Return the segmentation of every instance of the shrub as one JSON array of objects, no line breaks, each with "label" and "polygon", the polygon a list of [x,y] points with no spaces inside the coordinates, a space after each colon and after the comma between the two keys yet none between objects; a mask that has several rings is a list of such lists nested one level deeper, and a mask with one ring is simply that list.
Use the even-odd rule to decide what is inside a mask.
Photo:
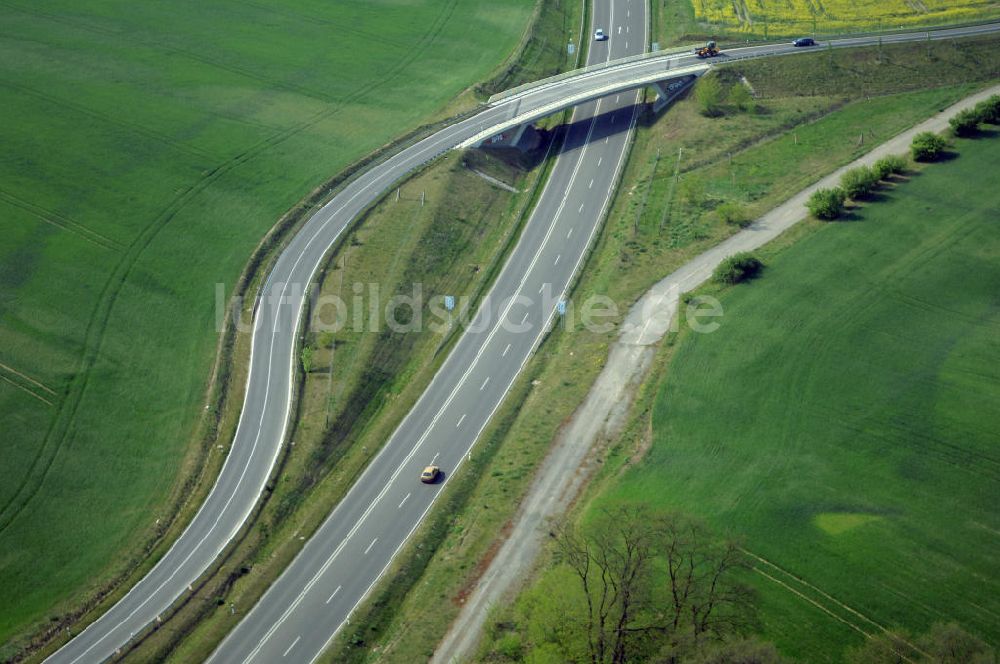
[{"label": "shrub", "polygon": [[903,156],[897,155],[891,155],[877,160],[871,168],[880,181],[887,179],[890,175],[904,173],[906,166],[906,160]]},{"label": "shrub", "polygon": [[832,220],[838,218],[843,211],[844,202],[846,197],[845,193],[839,188],[833,189],[819,189],[812,194],[807,203],[807,208],[812,215],[820,219],[827,220]]},{"label": "shrub", "polygon": [[745,207],[739,203],[730,201],[723,203],[716,208],[716,212],[720,219],[726,223],[744,228],[750,225],[753,220],[750,216]]},{"label": "shrub", "polygon": [[980,113],[975,109],[964,109],[949,119],[949,123],[953,132],[957,136],[967,137],[973,135],[977,132],[979,123],[981,122]]},{"label": "shrub", "polygon": [[981,122],[992,124],[1000,124],[1000,95],[992,95],[992,96],[976,105],[975,110]]},{"label": "shrub", "polygon": [[914,160],[921,161],[933,161],[939,158],[946,148],[946,142],[942,137],[933,132],[928,131],[917,134],[914,138],[911,144],[911,153]]},{"label": "shrub", "polygon": [[848,170],[844,173],[841,179],[841,189],[847,197],[856,200],[864,197],[870,194],[876,187],[880,178],[873,169],[866,166],[862,166]]},{"label": "shrub", "polygon": [[708,75],[699,79],[695,88],[695,96],[702,114],[708,117],[712,117],[721,115],[720,105],[722,101],[723,92],[721,83],[716,76]]},{"label": "shrub", "polygon": [[755,102],[750,92],[742,82],[738,82],[732,86],[729,92],[729,102],[733,104],[739,111],[753,111],[755,108]]},{"label": "shrub", "polygon": [[756,276],[764,266],[761,260],[749,252],[741,252],[726,258],[715,269],[713,277],[717,282],[729,284],[737,284],[748,280]]}]

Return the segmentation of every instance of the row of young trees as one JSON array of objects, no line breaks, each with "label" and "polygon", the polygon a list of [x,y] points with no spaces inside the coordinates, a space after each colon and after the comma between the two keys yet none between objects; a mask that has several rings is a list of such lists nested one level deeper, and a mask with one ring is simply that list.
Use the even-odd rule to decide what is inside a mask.
[{"label": "row of young trees", "polygon": [[[839,187],[817,189],[807,202],[807,208],[814,217],[823,220],[833,220],[839,218],[844,212],[845,203],[848,199],[858,201],[867,198],[878,188],[879,184],[893,175],[904,173],[908,165],[905,156],[891,155],[875,162],[871,167],[863,166],[848,170],[843,174]],[[981,124],[1000,124],[1000,96],[994,95],[971,108],[960,111],[948,121],[954,136],[971,136],[978,132]],[[918,133],[911,142],[910,157],[917,162],[932,162],[941,159],[946,153],[949,144],[946,138],[936,133],[929,131]]]}]

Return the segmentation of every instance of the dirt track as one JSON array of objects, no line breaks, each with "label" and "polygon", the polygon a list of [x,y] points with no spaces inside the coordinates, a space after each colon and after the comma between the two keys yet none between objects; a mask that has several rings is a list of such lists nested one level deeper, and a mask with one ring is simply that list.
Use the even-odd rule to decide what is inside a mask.
[{"label": "dirt track", "polygon": [[643,381],[655,351],[654,347],[668,330],[677,308],[679,296],[706,281],[720,261],[733,254],[759,248],[806,217],[805,202],[815,189],[835,187],[844,171],[860,165],[870,165],[882,156],[907,153],[913,136],[922,131],[942,131],[948,127],[948,117],[1000,91],[999,85],[966,98],[924,122],[880,145],[864,156],[825,177],[766,214],[749,227],[695,258],[650,288],[628,313],[618,340],[612,346],[603,370],[568,425],[561,430],[528,491],[508,537],[468,598],[464,607],[437,649],[431,661],[438,664],[460,661],[473,653],[490,607],[518,589],[530,571],[547,533],[546,522],[562,513],[578,494],[590,471],[590,452],[598,440],[616,433],[629,409],[637,386]]}]

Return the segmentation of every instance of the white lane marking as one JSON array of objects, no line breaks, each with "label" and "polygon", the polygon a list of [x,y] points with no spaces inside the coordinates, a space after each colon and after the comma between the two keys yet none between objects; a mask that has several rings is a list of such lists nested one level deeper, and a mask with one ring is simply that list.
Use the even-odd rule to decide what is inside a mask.
[{"label": "white lane marking", "polygon": [[584,204],[581,204],[578,210],[578,213],[582,213],[582,212],[584,208]]},{"label": "white lane marking", "polygon": [[282,657],[287,657],[287,656],[294,646],[298,643],[301,638],[301,635],[296,637],[296,638],[283,654]]},{"label": "white lane marking", "polygon": [[557,265],[561,257],[561,254],[558,254],[553,264],[554,266]]},{"label": "white lane marking", "polygon": [[573,232],[574,228],[572,227],[571,227],[568,232],[566,236],[567,239],[569,239]]},{"label": "white lane marking", "polygon": [[606,145],[609,141],[609,137],[606,137],[605,142]]},{"label": "white lane marking", "polygon": [[622,28],[622,26],[618,26],[618,34],[621,34]]},{"label": "white lane marking", "polygon": [[545,286],[544,282],[540,287],[538,291],[538,294],[541,294],[543,291]]},{"label": "white lane marking", "polygon": [[[339,585],[337,587],[325,602],[328,605],[341,589],[343,587]],[[404,501],[405,503],[405,498]]]},{"label": "white lane marking", "polygon": [[626,41],[625,44],[625,48],[627,51],[628,47],[628,41]]},{"label": "white lane marking", "polygon": [[374,546],[378,540],[376,536],[364,551],[364,555],[367,555],[371,550]]},{"label": "white lane marking", "polygon": [[626,26],[626,33],[629,33],[630,31],[630,30],[629,26]]},{"label": "white lane marking", "polygon": [[[324,574],[341,552],[349,539],[360,529],[364,522],[388,490],[391,485],[417,452],[442,414],[452,402],[461,387],[477,364],[489,343],[502,326],[498,323],[491,331],[467,370],[461,377],[428,427],[407,456],[392,475],[379,494],[370,503],[362,515],[354,524],[346,536],[326,560],[317,573],[313,576],[291,604],[271,626],[244,662],[252,660],[260,651],[264,645],[298,606],[319,579]],[[567,192],[553,218],[553,222],[549,228],[516,289],[516,294],[520,292],[547,244],[570,193],[567,186]],[[591,118],[591,122],[583,150],[570,177],[570,184],[574,181],[582,165],[584,156],[596,125],[596,116],[600,111],[601,101],[599,100],[595,109],[595,116]],[[390,562],[419,524],[433,504],[434,497],[432,501],[390,558]],[[388,563],[383,569],[351,610],[351,612],[360,604],[388,568]],[[497,320],[504,320],[517,298],[511,298],[510,302]],[[346,619],[337,628],[324,645],[324,649],[344,624]],[[555,307],[549,314],[547,326],[555,315]],[[539,334],[535,339],[534,344],[538,343],[544,330],[540,330]],[[578,258],[575,270],[578,269],[583,256]],[[499,407],[498,403],[491,412],[490,419]],[[615,172],[616,178],[621,164],[621,157]],[[390,446],[386,445],[379,452],[380,456]],[[512,346],[508,344],[503,354],[505,356]],[[472,440],[474,441],[485,426],[485,422],[477,434]],[[591,240],[597,227],[596,223],[591,232]],[[521,369],[526,364],[528,356],[521,363]],[[600,215],[604,215],[607,205],[607,201]],[[507,388],[507,392],[513,384],[513,377]],[[610,51],[607,59],[610,61]],[[369,468],[375,467],[369,464]]]},{"label": "white lane marking", "polygon": [[529,314],[526,312],[523,317],[521,323],[523,325],[527,319]]},{"label": "white lane marking", "polygon": [[[164,581],[152,592],[146,591],[139,582],[126,593],[126,597],[136,592],[145,592],[146,595],[141,604],[96,640],[69,664],[75,664],[133,617],[163,589],[167,586],[209,538],[230,506],[255,458],[263,421],[266,415],[272,363],[274,352],[274,339],[279,327],[276,323],[280,318],[276,315],[273,320],[272,337],[268,348],[267,377],[265,383],[264,408],[261,408],[261,417],[255,438],[243,469],[232,493],[208,531]],[[419,159],[421,142],[413,146],[413,153],[408,155],[406,150],[387,160],[381,173],[362,186],[335,210],[327,211],[336,206],[336,198],[322,207],[311,219],[325,212],[327,217],[308,240],[304,242],[304,247],[288,272],[289,276],[294,275],[300,263],[314,242],[339,215],[343,212],[361,195],[384,179],[394,181],[392,161],[398,161],[397,166],[401,168],[410,160]],[[254,319],[251,340],[250,375],[246,382],[250,384],[255,364],[253,358],[256,346],[257,331],[262,328],[263,318],[259,316]],[[291,394],[294,381],[290,380],[285,404],[284,423],[280,439],[284,441],[289,421],[288,414],[291,403]],[[213,493],[226,476],[226,469],[235,455],[229,454],[209,494]],[[226,540],[226,545],[244,524],[255,504],[251,503]],[[243,417],[250,395],[250,390],[246,390],[234,440],[239,437],[239,432],[245,422]],[[200,508],[176,541],[180,542],[196,523],[203,512]],[[169,555],[164,555],[143,579],[147,578],[163,564],[169,564]],[[289,361],[290,373],[294,371],[294,360],[295,344],[290,344]],[[273,451],[268,468],[273,468],[282,446],[278,445]],[[437,141],[431,136],[424,150],[432,150],[432,144],[448,142],[446,136]],[[294,281],[290,279],[282,287],[281,300]],[[295,320],[300,319],[305,298],[301,298]],[[345,223],[336,233],[331,243],[337,239],[349,224]],[[262,291],[269,290],[272,274],[265,281]],[[101,621],[95,621],[83,631],[89,631]],[[261,642],[255,650],[253,656],[260,650]],[[175,550],[172,545],[167,553]]]},{"label": "white lane marking", "polygon": [[397,509],[401,509],[402,507],[406,502],[412,494],[410,493],[409,492],[399,504],[397,508]]},{"label": "white lane marking", "polygon": [[506,356],[511,347],[511,344],[508,344],[502,354],[502,356]]},{"label": "white lane marking", "polygon": [[440,454],[439,452],[435,454],[431,461],[432,466],[436,461]]},{"label": "white lane marking", "polygon": [[597,166],[600,167],[603,161],[603,157],[600,157],[598,161]]},{"label": "white lane marking", "polygon": [[592,188],[592,187],[594,183],[594,179],[591,179],[589,185],[588,184],[588,189]]},{"label": "white lane marking", "polygon": [[463,414],[459,419],[456,425],[456,428],[460,427],[462,423],[466,417],[466,414]]},{"label": "white lane marking", "polygon": [[[436,492],[422,514],[416,521],[390,557],[387,563],[371,583],[351,609],[350,614],[363,602],[374,587],[380,580],[392,563],[395,557],[418,527],[422,522],[423,519],[433,506],[440,492]],[[587,148],[590,144],[590,141],[596,121],[596,114],[600,112],[601,101],[598,101],[595,111],[595,118],[592,118],[590,127],[581,158],[577,163],[570,180],[570,185],[575,180],[576,174],[582,163],[582,157],[586,152]],[[541,252],[547,243],[549,236],[554,228],[554,226],[550,226],[549,230],[531,263],[522,281],[522,285],[531,271]],[[310,664],[316,661],[322,651],[326,649],[343,626],[349,622],[349,618],[345,618],[329,637],[320,652],[311,660]],[[532,351],[540,341],[544,331],[556,315],[556,308],[552,308],[549,314],[548,319],[542,327],[533,342]],[[319,572],[308,585],[310,586],[317,579],[319,575],[325,572],[336,556],[339,550],[343,548],[343,541],[332,556],[329,558]],[[493,408],[490,414],[482,424],[479,430],[471,440],[473,441],[477,440],[479,436],[500,406],[499,401]],[[503,394],[506,395],[513,385],[520,371],[526,364],[531,354],[530,352],[522,361],[518,370],[511,379]],[[620,154],[612,179],[613,181],[617,179],[621,170],[625,155],[624,149]],[[630,133],[634,129],[637,117],[637,106],[633,106],[633,112],[629,128]],[[593,240],[598,228],[599,224],[593,224],[588,240],[588,246]],[[600,212],[599,218],[602,218],[607,211],[611,198],[607,198],[604,203]],[[271,628],[270,633],[277,629],[278,625],[283,622],[294,606],[283,614],[276,625]],[[573,269],[573,275],[579,269],[585,254],[580,254]],[[463,383],[466,377],[470,372],[478,359],[478,354],[473,363],[460,380],[459,386]],[[487,339],[487,343],[491,340],[497,328],[493,329]],[[308,587],[295,601],[296,606],[308,589]],[[556,214],[553,220],[558,220],[561,210],[561,205]],[[455,471],[460,466],[462,462],[466,457],[464,455],[456,466]],[[426,431],[417,445],[418,446],[427,435]],[[352,533],[360,526],[360,522],[352,529]],[[509,343],[503,354],[504,356],[510,348]],[[262,640],[255,652],[259,650],[264,641]],[[565,296],[566,292],[564,288],[562,295]],[[646,17],[648,31],[648,14]],[[612,13],[614,10],[614,5],[612,5]],[[636,103],[638,100],[638,95],[636,95]],[[370,506],[363,518],[371,508]],[[451,399],[446,400],[449,404]],[[383,450],[388,447],[384,445]],[[457,391],[457,386],[453,392]],[[434,421],[431,422],[433,427]],[[608,58],[610,61],[610,53]],[[391,479],[395,479],[395,475]],[[505,310],[504,315],[507,315]],[[415,449],[410,456],[412,456]],[[397,468],[397,475],[399,470]],[[562,201],[565,202],[566,198]]]},{"label": "white lane marking", "polygon": [[479,389],[482,391],[490,381],[490,377],[488,375],[486,378]]}]

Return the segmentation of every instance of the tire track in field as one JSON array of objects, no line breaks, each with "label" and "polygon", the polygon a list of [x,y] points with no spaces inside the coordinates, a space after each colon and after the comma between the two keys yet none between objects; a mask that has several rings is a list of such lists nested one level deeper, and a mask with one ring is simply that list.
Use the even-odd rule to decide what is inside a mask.
[{"label": "tire track in field", "polygon": [[[927,653],[900,635],[887,629],[884,625],[872,619],[799,576],[744,548],[740,548],[742,553],[771,571],[766,571],[755,564],[751,565],[752,570],[820,610],[824,613],[870,639],[875,631],[889,636],[911,648],[914,652],[929,658]],[[850,614],[851,618],[847,618],[834,612],[824,601]],[[907,654],[898,652],[895,653],[907,662],[914,662]],[[805,594],[804,590],[817,594],[824,602],[820,601]],[[782,575],[791,581],[790,583],[777,578],[774,574]],[[792,583],[800,585],[803,590],[794,588]]]},{"label": "tire track in field", "polygon": [[102,248],[120,252],[125,249],[125,245],[59,213],[23,199],[9,192],[0,189],[0,199],[7,203],[24,211],[44,222],[74,234]]},{"label": "tire track in field", "polygon": [[81,114],[118,127],[151,140],[165,144],[171,148],[188,156],[206,160],[215,160],[219,156],[210,154],[194,146],[187,145],[159,132],[125,120],[115,118],[72,101],[49,94],[28,86],[8,81],[0,81],[1,85],[23,93],[43,100],[54,105],[69,108]]},{"label": "tire track in field", "polygon": [[43,442],[13,495],[0,509],[0,534],[1,536],[38,493],[60,450],[65,444],[90,377],[90,372],[100,353],[104,333],[117,297],[142,252],[191,200],[222,177],[273,147],[341,112],[350,104],[392,81],[431,46],[454,15],[458,0],[448,0],[431,26],[420,39],[385,75],[359,88],[335,105],[316,113],[309,119],[266,138],[208,173],[175,198],[154,221],[142,230],[137,238],[132,242],[103,287],[93,314],[85,332],[84,353],[56,416],[50,425]]},{"label": "tire track in field", "polygon": [[[0,373],[0,379],[21,391],[50,406],[55,405],[47,398],[30,387],[26,385]],[[8,370],[8,371],[24,378],[23,374],[15,371],[4,365],[0,364],[0,368]],[[30,379],[26,379],[40,386],[45,390],[55,395],[56,394],[39,383]]]},{"label": "tire track in field", "polygon": [[151,48],[182,56],[209,66],[257,81],[271,87],[293,92],[330,103],[336,103],[337,100],[320,92],[275,79],[265,77],[252,70],[221,61],[187,49],[161,42],[152,42],[144,41],[125,31],[111,29],[69,17],[48,13],[34,7],[27,7],[11,2],[0,2],[0,6],[4,6],[22,13],[39,17],[105,37],[112,37],[117,41],[123,41],[146,48]]}]

